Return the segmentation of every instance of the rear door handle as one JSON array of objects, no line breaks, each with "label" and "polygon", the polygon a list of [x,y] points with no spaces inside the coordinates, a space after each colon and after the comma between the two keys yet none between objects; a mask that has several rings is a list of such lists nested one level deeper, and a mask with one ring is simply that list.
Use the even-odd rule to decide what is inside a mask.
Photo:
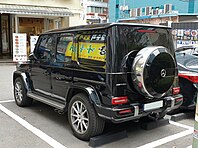
[{"label": "rear door handle", "polygon": [[72,81],[72,77],[68,76],[59,76],[55,77],[56,80],[60,80],[65,81],[63,80],[68,81]]}]

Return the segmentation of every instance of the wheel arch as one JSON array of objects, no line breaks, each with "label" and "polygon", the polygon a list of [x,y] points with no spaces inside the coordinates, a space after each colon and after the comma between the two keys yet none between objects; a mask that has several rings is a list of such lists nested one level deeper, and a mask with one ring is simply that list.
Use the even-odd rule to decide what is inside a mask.
[{"label": "wheel arch", "polygon": [[31,90],[30,83],[28,79],[28,75],[27,74],[23,72],[15,71],[13,75],[13,84],[15,82],[16,78],[21,77],[24,83],[26,90],[29,91]]},{"label": "wheel arch", "polygon": [[101,101],[98,94],[95,89],[91,86],[87,86],[79,84],[76,84],[69,87],[66,97],[67,95],[66,100],[66,101],[68,105],[70,101],[73,96],[77,94],[82,93],[86,95],[90,101],[90,102],[95,104],[95,105],[99,106],[101,105]]}]

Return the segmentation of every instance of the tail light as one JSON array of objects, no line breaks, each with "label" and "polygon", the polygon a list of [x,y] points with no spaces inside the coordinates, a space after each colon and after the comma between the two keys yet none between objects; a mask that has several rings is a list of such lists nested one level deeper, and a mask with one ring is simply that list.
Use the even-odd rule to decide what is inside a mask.
[{"label": "tail light", "polygon": [[182,99],[184,98],[179,98],[175,100],[176,103],[184,100]]},{"label": "tail light", "polygon": [[144,33],[157,33],[157,31],[153,30],[137,30],[137,32]]},{"label": "tail light", "polygon": [[180,87],[174,87],[176,88],[172,88],[172,94],[175,95],[180,93]]},{"label": "tail light", "polygon": [[124,96],[120,97],[116,97],[112,98],[112,102],[111,100],[113,106],[114,105],[124,104],[128,102],[128,97],[127,96]]},{"label": "tail light", "polygon": [[119,111],[120,116],[121,115],[131,113],[133,111],[130,109],[125,110]]},{"label": "tail light", "polygon": [[180,75],[178,76],[184,78],[194,83],[198,83],[198,75],[193,73],[181,73],[177,75]]}]

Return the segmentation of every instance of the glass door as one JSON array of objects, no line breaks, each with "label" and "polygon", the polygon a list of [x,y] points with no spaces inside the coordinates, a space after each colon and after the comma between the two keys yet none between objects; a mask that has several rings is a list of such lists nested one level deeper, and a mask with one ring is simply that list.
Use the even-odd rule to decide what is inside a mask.
[{"label": "glass door", "polygon": [[1,35],[2,41],[1,39],[2,43],[2,54],[8,55],[10,53],[9,44],[9,19],[8,15],[1,15]]}]

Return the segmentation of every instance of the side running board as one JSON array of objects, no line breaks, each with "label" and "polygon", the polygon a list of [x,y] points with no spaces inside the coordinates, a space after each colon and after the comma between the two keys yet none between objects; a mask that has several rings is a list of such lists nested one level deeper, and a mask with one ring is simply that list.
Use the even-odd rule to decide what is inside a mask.
[{"label": "side running board", "polygon": [[31,92],[29,92],[28,91],[27,96],[36,100],[44,103],[51,106],[61,110],[64,110],[65,108],[65,104],[60,103],[50,99],[48,99],[39,95],[35,94]]}]

